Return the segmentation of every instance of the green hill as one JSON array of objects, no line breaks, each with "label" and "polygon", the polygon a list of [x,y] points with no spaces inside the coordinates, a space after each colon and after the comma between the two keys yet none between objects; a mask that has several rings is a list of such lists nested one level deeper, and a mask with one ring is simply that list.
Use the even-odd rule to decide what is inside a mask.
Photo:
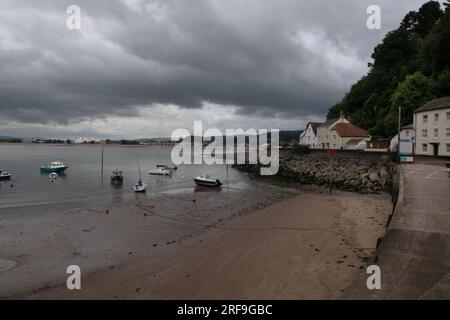
[{"label": "green hill", "polygon": [[399,28],[388,33],[381,43],[376,46],[372,55],[373,62],[369,63],[369,72],[352,86],[350,90],[338,104],[330,108],[327,118],[338,117],[341,110],[357,125],[367,130],[376,138],[388,138],[396,134],[397,128],[399,106],[402,106],[402,126],[413,122],[413,111],[431,99],[450,95],[450,4],[447,0],[443,7],[436,1],[430,1],[426,3],[417,11],[411,11],[404,18]]}]

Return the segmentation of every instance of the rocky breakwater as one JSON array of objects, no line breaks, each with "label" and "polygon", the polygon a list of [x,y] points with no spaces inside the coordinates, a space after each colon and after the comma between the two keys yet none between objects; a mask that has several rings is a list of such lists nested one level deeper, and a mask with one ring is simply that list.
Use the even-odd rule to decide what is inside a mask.
[{"label": "rocky breakwater", "polygon": [[[377,162],[361,159],[334,159],[331,171],[329,158],[310,155],[298,155],[286,154],[280,156],[280,168],[277,177],[304,184],[325,185],[329,185],[330,181],[330,172],[333,187],[342,190],[364,193],[392,192],[393,164],[387,160],[382,160]],[[257,174],[259,171],[257,165],[238,165],[238,169],[251,173]]]}]

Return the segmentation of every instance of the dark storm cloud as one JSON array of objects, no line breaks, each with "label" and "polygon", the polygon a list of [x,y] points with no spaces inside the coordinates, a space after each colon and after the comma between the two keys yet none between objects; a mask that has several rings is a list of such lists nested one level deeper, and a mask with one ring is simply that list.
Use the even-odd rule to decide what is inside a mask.
[{"label": "dark storm cloud", "polygon": [[[205,102],[237,106],[240,114],[268,116],[275,113],[286,117],[324,114],[330,105],[338,101],[353,82],[363,75],[373,47],[387,31],[397,26],[402,16],[411,9],[417,9],[423,1],[363,1],[359,0],[327,1],[286,0],[282,1],[248,0],[141,1],[137,0],[72,1],[33,1],[3,0],[0,5],[0,117],[30,123],[66,123],[113,115],[132,116],[137,114],[139,106],[155,104],[175,104],[185,108],[198,108]],[[382,10],[383,31],[371,31],[366,28],[366,7],[371,4],[378,4]],[[80,5],[82,12],[82,31],[70,31],[65,26],[67,17],[66,8],[72,4]]]}]

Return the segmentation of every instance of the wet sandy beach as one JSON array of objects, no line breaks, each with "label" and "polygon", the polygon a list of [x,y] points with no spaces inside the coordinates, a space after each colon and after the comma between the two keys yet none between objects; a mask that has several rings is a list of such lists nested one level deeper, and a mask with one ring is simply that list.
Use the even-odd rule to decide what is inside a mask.
[{"label": "wet sandy beach", "polygon": [[[159,206],[154,204],[139,205],[134,208],[114,208],[110,213],[78,210],[65,212],[66,218],[41,225],[38,220],[11,224],[6,229],[15,231],[14,236],[19,237],[20,232],[34,232],[41,235],[34,241],[23,239],[10,246],[6,257],[19,262],[17,267],[0,274],[3,298],[11,297],[34,299],[159,299],[180,298],[233,299],[260,298],[275,299],[288,298],[292,299],[339,298],[363,270],[366,258],[375,249],[377,238],[384,234],[386,221],[391,208],[389,197],[385,195],[373,196],[338,193],[332,197],[326,195],[326,191],[315,188],[298,191],[260,183],[260,191],[251,193],[230,193],[228,204],[219,208],[208,202],[208,193],[198,196],[194,204],[189,193],[176,195],[177,203],[168,194],[166,201],[159,201]],[[65,268],[71,264],[78,264],[82,269],[82,291],[69,291],[65,285],[66,279]],[[182,199],[187,211],[180,211],[179,204]],[[166,214],[177,210],[179,215]]]},{"label": "wet sandy beach", "polygon": [[0,273],[0,297],[6,297],[65,282],[67,265],[80,265],[84,275],[106,268],[137,259],[154,258],[154,251],[170,252],[191,238],[202,234],[217,225],[289,197],[298,192],[263,183],[259,183],[253,187],[234,185],[224,188],[220,191],[212,191],[190,187],[137,195],[131,194],[121,199],[111,196],[102,197],[96,196],[79,199],[39,203],[28,202],[24,205],[6,205],[1,208],[0,223],[0,259],[14,262],[16,267]]}]

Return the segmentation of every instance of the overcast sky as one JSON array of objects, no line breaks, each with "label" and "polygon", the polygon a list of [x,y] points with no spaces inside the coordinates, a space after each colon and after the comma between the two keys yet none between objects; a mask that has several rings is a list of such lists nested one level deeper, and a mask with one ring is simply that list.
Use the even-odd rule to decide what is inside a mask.
[{"label": "overcast sky", "polygon": [[[26,0],[0,0],[0,135],[76,138],[81,137],[138,137],[169,136],[174,128],[192,128],[194,120],[204,120],[204,127],[229,128],[261,128],[302,129],[307,121],[323,119],[329,107],[340,100],[354,82],[366,73],[373,48],[387,32],[397,27],[405,14],[411,10],[416,10],[426,1],[412,0],[190,0],[96,0]],[[376,3],[381,9],[382,30],[370,30],[366,27],[367,7]],[[68,30],[66,8],[73,3],[81,8],[81,30]]]}]

